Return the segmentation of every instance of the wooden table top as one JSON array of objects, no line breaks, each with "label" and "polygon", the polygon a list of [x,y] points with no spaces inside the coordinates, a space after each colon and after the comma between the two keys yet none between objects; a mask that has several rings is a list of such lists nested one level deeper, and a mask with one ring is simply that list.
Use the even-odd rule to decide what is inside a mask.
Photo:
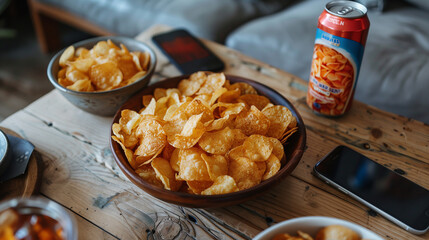
[{"label": "wooden table top", "polygon": [[[243,55],[216,43],[204,41],[226,64],[225,73],[256,80],[276,90],[290,100],[303,117],[307,132],[307,148],[297,168],[279,184],[261,196],[239,205],[215,209],[192,209],[169,204],[156,199],[135,186],[123,175],[114,161],[109,147],[110,129],[112,118],[96,116],[82,111],[70,104],[58,91],[54,90],[3,121],[0,125],[16,132],[34,144],[38,152],[42,155],[45,166],[41,188],[41,195],[60,204],[71,212],[77,220],[80,239],[146,239],[148,235],[154,234],[168,239],[175,236],[179,239],[192,239],[193,235],[200,239],[250,239],[263,230],[276,223],[292,218],[304,216],[329,216],[339,218],[359,224],[375,232],[386,239],[429,239],[429,233],[419,236],[407,232],[341,192],[334,189],[312,175],[312,168],[319,159],[339,144],[348,146],[412,180],[429,190],[429,126],[421,122],[386,112],[356,101],[348,114],[341,118],[333,119],[316,116],[305,104],[307,83],[302,79]],[[169,29],[163,26],[157,26],[141,34],[136,38],[153,46],[157,54],[159,62],[151,83],[167,77],[180,75],[179,71],[163,56],[150,40],[151,35]]]}]

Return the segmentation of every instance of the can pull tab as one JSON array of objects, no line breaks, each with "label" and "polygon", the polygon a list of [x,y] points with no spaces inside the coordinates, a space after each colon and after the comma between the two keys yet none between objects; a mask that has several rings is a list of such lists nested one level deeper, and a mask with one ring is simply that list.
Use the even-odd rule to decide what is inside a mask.
[{"label": "can pull tab", "polygon": [[349,6],[345,7],[344,7],[340,9],[337,13],[337,14],[341,15],[345,15],[353,11],[353,8]]}]

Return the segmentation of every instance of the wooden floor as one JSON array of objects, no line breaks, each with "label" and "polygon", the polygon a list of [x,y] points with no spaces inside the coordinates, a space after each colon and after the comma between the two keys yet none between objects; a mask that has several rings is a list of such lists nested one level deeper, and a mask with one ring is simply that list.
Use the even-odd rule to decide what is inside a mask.
[{"label": "wooden floor", "polygon": [[[6,37],[0,34],[0,121],[17,111],[21,109],[53,89],[53,87],[47,78],[46,69],[50,59],[55,53],[43,54],[39,47],[35,34],[27,6],[25,1],[12,1],[13,3],[8,7],[4,13],[0,14],[0,29],[14,30],[14,36],[10,36]],[[74,42],[91,37],[90,35],[64,25],[60,25],[61,31],[61,40],[64,47]]]}]

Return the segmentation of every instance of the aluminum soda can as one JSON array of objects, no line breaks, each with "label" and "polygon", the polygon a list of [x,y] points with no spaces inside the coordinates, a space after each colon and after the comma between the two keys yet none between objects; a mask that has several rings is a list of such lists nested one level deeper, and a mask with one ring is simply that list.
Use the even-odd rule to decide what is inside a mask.
[{"label": "aluminum soda can", "polygon": [[367,10],[365,6],[359,3],[350,1],[332,1],[327,3],[324,10],[319,18],[315,41],[311,70],[308,87],[307,98],[307,104],[314,112],[322,115],[336,117],[341,116],[347,112],[350,108],[353,100],[354,92],[357,81],[370,24],[367,14]]}]

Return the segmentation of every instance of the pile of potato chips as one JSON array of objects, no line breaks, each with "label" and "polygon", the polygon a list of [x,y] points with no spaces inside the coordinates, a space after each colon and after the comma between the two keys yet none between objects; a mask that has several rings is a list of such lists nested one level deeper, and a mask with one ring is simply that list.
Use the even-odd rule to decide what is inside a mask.
[{"label": "pile of potato chips", "polygon": [[152,95],[143,96],[142,100],[144,108],[137,112],[127,109],[122,111],[120,121],[112,125],[113,139],[120,144],[131,166],[140,177],[151,184],[170,190],[206,195],[223,194],[250,188],[275,175],[281,167],[281,161],[286,161],[284,154],[283,144],[297,129],[297,121],[288,108],[278,105],[273,105],[268,98],[257,94],[256,90],[249,84],[241,82],[230,84],[223,73],[214,73],[198,72],[179,82],[177,88],[165,89],[157,88]]},{"label": "pile of potato chips", "polygon": [[110,40],[98,42],[91,50],[81,47],[75,50],[74,46],[70,46],[64,51],[59,60],[59,64],[61,68],[58,73],[58,80],[59,84],[71,90],[88,92],[97,91],[106,91],[122,87],[131,84],[145,75],[148,69],[151,55],[147,52],[131,52],[121,43],[119,48]]}]

